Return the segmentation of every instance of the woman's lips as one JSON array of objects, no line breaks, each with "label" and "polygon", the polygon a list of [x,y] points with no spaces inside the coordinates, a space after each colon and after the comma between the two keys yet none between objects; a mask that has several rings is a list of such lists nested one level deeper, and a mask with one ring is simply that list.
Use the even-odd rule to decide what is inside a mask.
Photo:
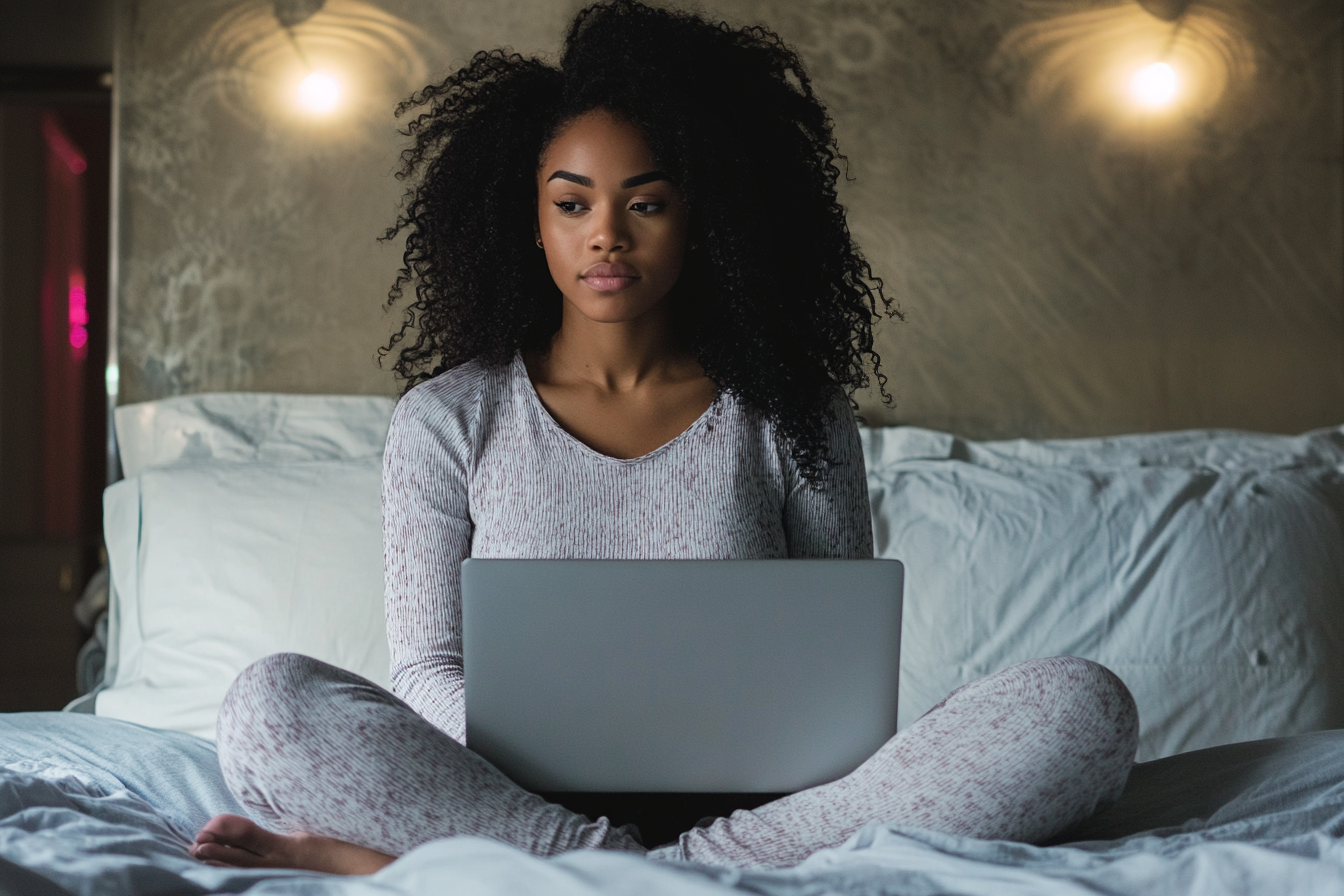
[{"label": "woman's lips", "polygon": [[615,292],[623,289],[640,279],[636,270],[630,266],[618,263],[600,263],[592,266],[583,272],[580,277],[590,288],[598,292]]}]

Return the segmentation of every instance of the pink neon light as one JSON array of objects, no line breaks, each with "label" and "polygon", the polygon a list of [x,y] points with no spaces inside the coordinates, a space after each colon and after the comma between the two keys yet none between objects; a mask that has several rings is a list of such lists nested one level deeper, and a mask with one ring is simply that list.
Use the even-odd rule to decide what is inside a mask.
[{"label": "pink neon light", "polygon": [[87,161],[62,130],[52,114],[48,114],[43,117],[42,126],[43,136],[54,153],[64,162],[71,172],[77,175],[87,171]]},{"label": "pink neon light", "polygon": [[69,276],[68,307],[69,342],[77,359],[82,361],[85,356],[88,339],[87,327],[89,319],[85,278],[81,270],[73,270]]}]

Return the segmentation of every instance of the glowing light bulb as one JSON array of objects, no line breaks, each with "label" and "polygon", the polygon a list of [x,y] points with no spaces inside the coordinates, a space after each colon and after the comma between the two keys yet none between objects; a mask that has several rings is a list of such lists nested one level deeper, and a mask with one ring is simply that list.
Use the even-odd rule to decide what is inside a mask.
[{"label": "glowing light bulb", "polygon": [[1177,75],[1173,68],[1165,62],[1156,62],[1139,69],[1130,79],[1129,86],[1131,97],[1138,105],[1151,109],[1159,109],[1170,105],[1176,98],[1179,87]]},{"label": "glowing light bulb", "polygon": [[338,106],[341,96],[341,86],[339,81],[331,75],[324,72],[314,71],[307,75],[300,84],[298,90],[298,98],[301,108],[310,114],[323,115],[331,113]]}]

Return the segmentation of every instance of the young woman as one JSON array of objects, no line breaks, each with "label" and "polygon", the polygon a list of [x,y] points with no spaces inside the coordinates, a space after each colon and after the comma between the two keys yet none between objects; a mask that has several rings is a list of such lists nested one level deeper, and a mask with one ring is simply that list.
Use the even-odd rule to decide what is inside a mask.
[{"label": "young woman", "polygon": [[[796,55],[764,28],[739,29],[619,0],[587,8],[573,22],[559,67],[499,51],[478,54],[466,67],[412,100],[428,110],[412,121],[404,174],[416,178],[395,232],[409,231],[401,286],[414,283],[394,369],[411,385],[392,418],[384,471],[386,581],[393,692],[304,656],[278,654],[249,667],[234,684],[218,718],[219,756],[231,790],[265,826],[221,815],[199,832],[193,854],[212,862],[368,873],[431,838],[465,834],[494,838],[543,856],[582,847],[646,852],[632,830],[581,816],[521,789],[464,746],[459,565],[466,556],[633,558],[872,557],[863,460],[846,394],[878,372],[870,327],[888,304],[850,237],[835,191],[838,155],[827,118]],[[729,865],[790,866],[876,820],[980,837],[1035,841],[1055,835],[1119,794],[1134,756],[1138,720],[1126,687],[1101,666],[1071,657],[1022,664],[959,690],[840,780],[693,829],[649,856]]]}]

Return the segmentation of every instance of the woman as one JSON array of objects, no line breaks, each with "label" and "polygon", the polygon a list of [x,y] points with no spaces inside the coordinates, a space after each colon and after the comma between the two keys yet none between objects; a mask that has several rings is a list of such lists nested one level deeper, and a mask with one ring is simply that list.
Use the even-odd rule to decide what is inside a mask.
[{"label": "woman", "polygon": [[[306,657],[282,654],[254,664],[235,681],[218,720],[221,764],[233,792],[277,834],[237,816],[219,816],[199,832],[193,854],[206,861],[359,873],[375,870],[422,842],[456,834],[484,835],[544,856],[583,847],[646,852],[632,830],[578,815],[524,791],[464,747],[459,566],[464,557],[872,557],[872,541],[861,451],[845,393],[868,382],[872,322],[888,304],[849,235],[835,192],[837,155],[828,120],[796,56],[770,31],[714,26],[696,17],[618,0],[579,13],[558,68],[503,52],[486,53],[412,102],[429,108],[410,124],[404,175],[417,177],[395,232],[409,230],[401,286],[415,283],[394,369],[410,384],[389,431],[384,476],[387,607],[394,693]],[[730,865],[789,866],[877,819],[981,837],[1033,841],[1052,836],[1118,795],[1133,759],[1138,721],[1124,684],[1100,666],[1071,657],[1025,663],[959,690],[845,778],[691,830],[650,856]]]}]

